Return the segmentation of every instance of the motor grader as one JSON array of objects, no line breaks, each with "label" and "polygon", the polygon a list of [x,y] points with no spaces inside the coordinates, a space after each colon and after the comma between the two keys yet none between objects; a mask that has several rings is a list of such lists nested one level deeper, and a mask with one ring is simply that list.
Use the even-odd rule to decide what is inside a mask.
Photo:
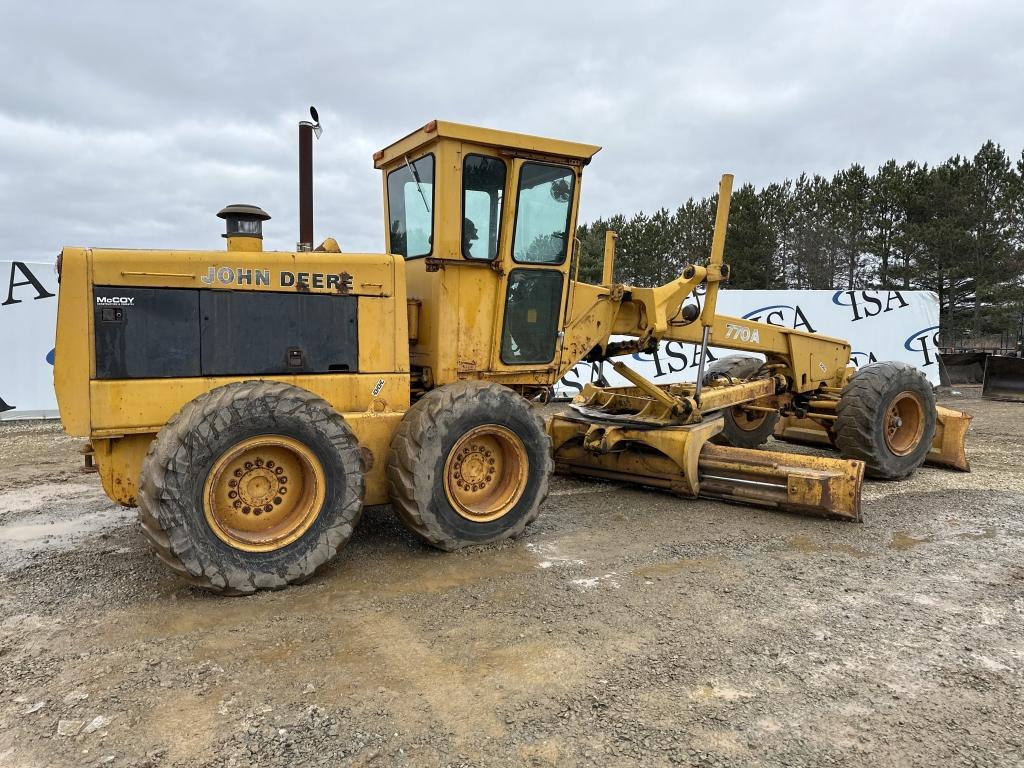
[{"label": "motor grader", "polygon": [[[576,228],[582,173],[600,147],[435,120],[373,155],[382,174],[386,249],[380,254],[342,252],[332,238],[313,248],[311,136],[321,130],[315,120],[300,123],[300,240],[294,252],[262,251],[262,226],[271,217],[255,206],[231,205],[218,214],[226,221],[226,250],[203,251],[64,248],[57,264],[61,278],[54,381],[65,431],[90,439],[86,451],[110,499],[137,508],[142,529],[161,560],[192,584],[229,595],[278,588],[309,578],[347,543],[365,506],[391,504],[408,529],[444,551],[515,536],[536,518],[553,471],[641,483],[679,493],[857,520],[862,477],[902,478],[926,460],[967,469],[963,441],[970,417],[937,406],[923,374],[897,362],[851,368],[846,341],[717,314],[715,297],[731,272],[723,257],[732,177],[721,179],[711,255],[662,287],[632,287],[614,282],[615,235],[606,239],[602,284],[580,283]],[[669,339],[701,344],[700,374],[694,384],[654,385],[620,361]],[[616,388],[588,384],[565,412],[544,422],[530,401],[544,398],[554,383],[583,360],[611,364],[632,386]],[[832,444],[843,458],[758,449],[771,435]],[[749,353],[704,365],[708,345]]]}]

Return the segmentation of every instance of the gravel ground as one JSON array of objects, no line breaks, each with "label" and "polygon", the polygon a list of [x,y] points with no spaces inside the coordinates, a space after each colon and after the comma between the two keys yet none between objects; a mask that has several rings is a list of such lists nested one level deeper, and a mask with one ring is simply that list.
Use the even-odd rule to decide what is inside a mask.
[{"label": "gravel ground", "polygon": [[94,475],[80,473],[77,445],[52,424],[0,424],[0,766],[614,765],[785,766],[1024,765],[1024,468],[1024,405],[986,402],[968,389],[952,404],[976,415],[969,439],[971,475],[926,468],[906,482],[866,484],[863,524],[833,522],[703,501],[689,502],[658,492],[558,478],[537,524],[520,540],[450,555],[426,549],[402,530],[388,510],[372,510],[333,567],[307,585],[244,599],[216,598],[181,585],[156,562],[134,524],[132,513],[107,502]]}]

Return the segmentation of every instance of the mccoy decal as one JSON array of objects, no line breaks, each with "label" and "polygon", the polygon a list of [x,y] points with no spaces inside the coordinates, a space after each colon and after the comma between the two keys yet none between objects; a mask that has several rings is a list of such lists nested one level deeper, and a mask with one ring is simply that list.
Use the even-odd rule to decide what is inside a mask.
[{"label": "mccoy decal", "polygon": [[112,297],[98,297],[96,299],[96,305],[103,306],[133,306],[135,298],[133,297],[118,296]]},{"label": "mccoy decal", "polygon": [[849,307],[853,313],[852,322],[872,317],[898,309],[907,308],[909,305],[900,291],[837,291],[833,294],[832,301],[835,305]]},{"label": "mccoy decal", "polygon": [[[350,293],[353,286],[353,278],[348,272],[334,273],[295,272],[284,270],[277,273],[277,286],[286,288],[293,287],[297,290],[322,289],[332,290],[342,294]],[[270,269],[256,268],[239,268],[210,266],[206,275],[201,276],[200,281],[206,285],[271,286],[273,276]]]}]

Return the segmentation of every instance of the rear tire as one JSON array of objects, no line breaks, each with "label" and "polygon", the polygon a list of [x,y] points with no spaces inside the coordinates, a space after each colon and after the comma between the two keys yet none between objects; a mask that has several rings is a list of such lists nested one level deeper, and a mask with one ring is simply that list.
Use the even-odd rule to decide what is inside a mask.
[{"label": "rear tire", "polygon": [[407,412],[393,438],[389,452],[387,473],[392,504],[406,528],[433,546],[448,551],[518,536],[537,517],[541,503],[546,498],[553,467],[549,440],[542,421],[523,397],[507,387],[485,382],[474,381],[449,384],[427,393]]},{"label": "rear tire", "polygon": [[878,479],[899,479],[909,476],[924,462],[933,440],[937,416],[933,390],[924,374],[913,366],[900,362],[878,362],[861,367],[845,386],[836,409],[837,417],[834,428],[835,444],[843,457],[865,461],[867,476]]},{"label": "rear tire", "polygon": [[233,383],[207,392],[185,405],[158,433],[144,459],[139,493],[139,518],[144,532],[160,559],[185,580],[201,588],[229,595],[248,594],[261,589],[277,589],[308,579],[349,540],[361,514],[364,482],[358,442],[343,418],[327,402],[305,390],[283,383],[262,381]]},{"label": "rear tire", "polygon": [[[711,439],[715,443],[743,448],[754,449],[764,444],[773,434],[780,417],[778,413],[764,413],[752,418],[742,406],[722,410],[724,421],[723,430]],[[711,363],[705,373],[704,381],[706,385],[717,379],[727,377],[738,382],[754,378],[764,363],[757,358],[745,355],[728,355]]]}]

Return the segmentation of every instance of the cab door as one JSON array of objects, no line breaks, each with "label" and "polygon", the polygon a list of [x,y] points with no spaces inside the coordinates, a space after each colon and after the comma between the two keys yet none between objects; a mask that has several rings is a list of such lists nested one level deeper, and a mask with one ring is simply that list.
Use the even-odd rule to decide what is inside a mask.
[{"label": "cab door", "polygon": [[531,160],[516,160],[515,212],[510,247],[511,258],[505,279],[504,308],[499,349],[501,363],[505,366],[545,367],[553,363],[557,354],[572,243],[577,182],[577,172],[571,165]]}]

